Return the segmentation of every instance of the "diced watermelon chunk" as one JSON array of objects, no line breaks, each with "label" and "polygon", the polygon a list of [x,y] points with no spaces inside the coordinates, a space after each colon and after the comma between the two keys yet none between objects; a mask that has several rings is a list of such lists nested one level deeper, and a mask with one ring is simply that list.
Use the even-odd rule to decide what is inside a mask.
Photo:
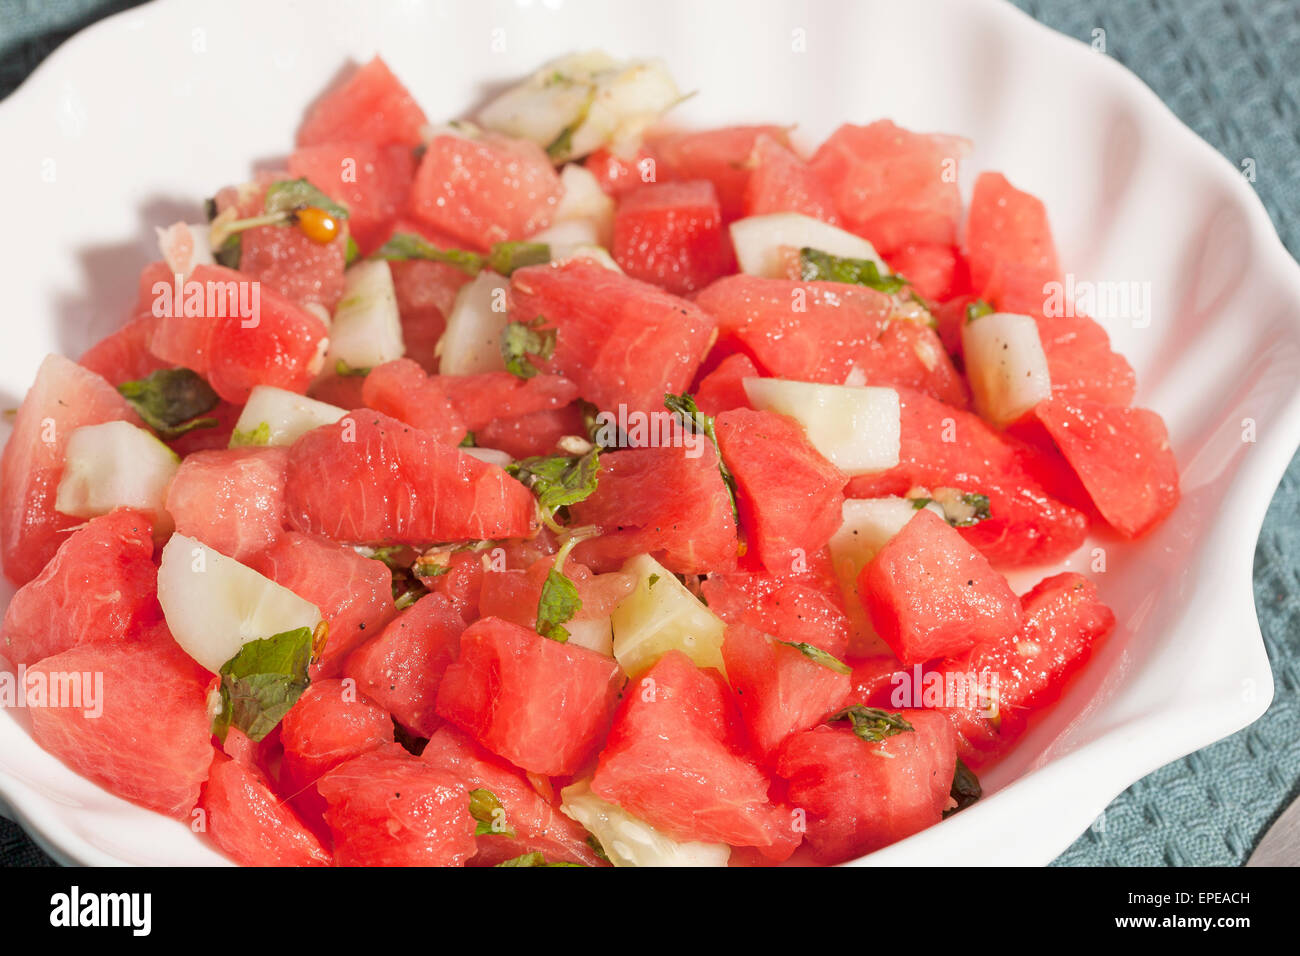
[{"label": "diced watermelon chunk", "polygon": [[782,145],[789,144],[786,128],[770,125],[750,125],[672,134],[655,139],[650,145],[657,159],[657,171],[659,180],[681,180],[706,179],[712,182],[716,190],[724,221],[730,221],[744,214],[745,193],[750,176],[750,158],[760,137],[767,137]]},{"label": "diced watermelon chunk", "polygon": [[436,136],[428,142],[415,175],[409,210],[412,215],[474,249],[485,250],[495,242],[526,238],[550,225],[562,191],[560,180],[546,153],[533,143],[486,132],[476,138],[448,134]]},{"label": "diced watermelon chunk", "polygon": [[338,672],[348,654],[367,638],[378,633],[397,612],[393,603],[391,571],[380,561],[365,557],[351,547],[310,535],[287,531],[282,534],[265,550],[251,557],[248,563],[255,570],[315,605],[328,625],[328,638],[323,652],[312,668],[313,678],[332,676]]},{"label": "diced watermelon chunk", "polygon": [[420,145],[427,122],[425,115],[413,98],[380,57],[376,56],[366,64],[358,68],[343,82],[327,93],[313,105],[298,132],[296,145],[303,147],[332,142],[361,140],[378,145],[397,143],[412,147]]},{"label": "diced watermelon chunk", "polygon": [[910,665],[964,652],[979,643],[1014,633],[1024,622],[1019,603],[1003,576],[991,567],[988,561],[940,517],[927,510],[920,511],[876,555],[858,576],[858,592],[877,632],[904,664]]},{"label": "diced watermelon chunk", "polygon": [[441,723],[435,709],[438,689],[444,672],[456,655],[465,622],[447,599],[439,594],[429,594],[403,611],[378,634],[354,651],[345,663],[344,674],[355,681],[359,690],[390,713],[404,728],[420,737],[428,738]]},{"label": "diced watermelon chunk", "polygon": [[922,242],[955,245],[962,207],[955,166],[969,145],[959,138],[916,133],[901,128],[886,119],[864,126],[842,125],[818,148],[808,165],[831,191],[843,226],[871,241],[879,253],[886,255],[910,242]]},{"label": "diced watermelon chunk", "polygon": [[[452,310],[458,291],[471,277],[464,271],[446,263],[423,260],[394,260],[389,263],[392,276],[407,357],[417,362],[430,374],[435,374],[440,366],[435,349],[446,327],[446,318]],[[341,407],[354,407],[355,401]]]},{"label": "diced watermelon chunk", "polygon": [[764,633],[789,642],[810,644],[838,657],[848,651],[850,626],[827,553],[823,550],[808,556],[806,569],[783,574],[746,571],[712,573],[701,584],[701,592],[711,611],[729,624],[744,623]]},{"label": "diced watermelon chunk", "polygon": [[22,401],[0,461],[0,545],[6,577],[17,586],[34,578],[54,555],[68,531],[82,521],[53,510],[57,488],[62,475],[67,439],[79,427],[123,419],[138,423],[138,417],[116,389],[98,375],[61,356],[52,354],[42,362],[33,384]]},{"label": "diced watermelon chunk", "polygon": [[471,551],[454,552],[448,559],[446,571],[432,578],[420,579],[431,591],[444,597],[468,625],[479,617],[479,601],[485,572],[484,555]]},{"label": "diced watermelon chunk", "polygon": [[723,651],[729,682],[738,695],[737,703],[751,740],[759,754],[765,758],[772,756],[783,741],[793,733],[812,728],[841,707],[851,688],[847,667],[837,670],[809,656],[796,646],[773,639],[745,624],[729,624],[726,630]]},{"label": "diced watermelon chunk", "polygon": [[499,418],[482,427],[475,435],[480,447],[500,449],[516,459],[554,454],[558,441],[565,436],[586,436],[586,429],[581,407],[575,403],[559,409],[538,411],[512,418]]},{"label": "diced watermelon chunk", "polygon": [[437,714],[462,728],[483,746],[527,771],[548,775],[566,775],[577,771],[601,742],[624,679],[615,660],[590,650],[550,640],[528,629],[496,618],[482,618],[462,633],[458,658],[446,671],[437,698]]},{"label": "diced watermelon chunk", "polygon": [[[1043,296],[1042,284],[1061,280],[1059,263],[1045,208],[1041,200],[1012,186],[1001,173],[983,172],[977,179],[972,196],[967,225],[966,246],[973,286],[987,296],[1000,266],[1023,270],[1021,281],[1028,290],[1036,283],[1040,304]],[[1033,312],[1041,314],[1041,305]],[[1003,303],[994,302],[1001,309]]]},{"label": "diced watermelon chunk", "polygon": [[494,796],[504,811],[504,825],[513,835],[503,832],[485,833],[477,837],[478,851],[470,864],[488,866],[528,853],[540,852],[548,862],[568,862],[588,866],[605,865],[588,844],[586,830],[560,812],[535,790],[519,771],[451,727],[444,726],[433,734],[421,755],[422,760],[453,775],[470,790],[485,789]]},{"label": "diced watermelon chunk", "polygon": [[177,532],[196,539],[222,553],[242,562],[273,543],[284,528],[286,449],[272,446],[199,451],[187,456],[182,462],[168,490],[166,508],[174,520]]},{"label": "diced watermelon chunk", "polygon": [[656,284],[677,295],[700,289],[728,271],[732,257],[722,229],[722,219],[717,196],[712,184],[707,179],[647,184],[630,191],[621,197],[616,213],[611,251],[617,263],[629,276]]},{"label": "diced watermelon chunk", "polygon": [[990,502],[990,518],[960,530],[961,535],[997,565],[1012,566],[1056,561],[1078,548],[1087,533],[1087,517],[1076,509],[1049,496],[1025,470],[1016,447],[973,414],[952,407],[916,391],[900,387],[901,440],[899,465],[880,473],[852,478],[846,488],[847,497],[864,498],[904,494],[917,485],[931,490],[944,487],[986,495]]},{"label": "diced watermelon chunk", "polygon": [[315,784],[325,773],[351,758],[394,741],[394,723],[385,711],[358,693],[354,685],[337,679],[313,680],[280,723],[280,736],[284,750],[280,776],[281,790],[309,822],[318,823],[325,806]]},{"label": "diced watermelon chunk", "polygon": [[758,377],[758,371],[752,360],[741,352],[726,356],[711,372],[701,378],[694,395],[697,407],[706,415],[715,416],[724,411],[749,407],[749,401],[743,385],[743,380],[748,377]]},{"label": "diced watermelon chunk", "polygon": [[955,734],[944,715],[932,711],[903,710],[900,715],[914,727],[873,743],[861,739],[846,725],[824,725],[791,737],[782,748],[777,765],[778,773],[789,781],[789,801],[807,813],[807,842],[821,861],[828,863],[844,862],[888,845],[939,822],[947,806],[956,764]]},{"label": "diced watermelon chunk", "polygon": [[624,157],[604,148],[592,152],[583,161],[584,167],[593,174],[604,192],[616,197],[647,182],[654,182],[658,178],[657,159],[652,151],[642,146],[633,157]]},{"label": "diced watermelon chunk", "polygon": [[363,256],[383,243],[390,228],[404,209],[416,166],[415,154],[409,146],[401,143],[383,146],[361,140],[353,140],[318,144],[299,148],[289,157],[288,168],[291,178],[304,178],[349,210],[348,229],[357,242]]},{"label": "diced watermelon chunk", "polygon": [[298,306],[315,305],[332,312],[342,297],[347,249],[346,237],[342,235],[328,243],[320,243],[310,238],[299,229],[287,226],[255,226],[241,233],[239,272],[262,283],[262,294],[273,293]]},{"label": "diced watermelon chunk", "polygon": [[257,775],[231,759],[216,755],[200,804],[206,819],[207,833],[218,847],[241,866],[329,866],[332,858],[319,841],[290,808],[283,804]]},{"label": "diced watermelon chunk", "polygon": [[1165,424],[1158,414],[1150,410],[1053,399],[1038,406],[1035,412],[1067,459],[1106,521],[1128,538],[1139,536],[1158,524],[1174,509],[1180,498],[1178,470]]},{"label": "diced watermelon chunk", "polygon": [[573,551],[574,558],[599,571],[615,570],[627,558],[646,552],[674,573],[689,574],[723,570],[734,566],[737,550],[737,532],[730,497],[718,469],[717,456],[706,440],[694,458],[690,448],[660,446],[619,450],[602,454],[596,491],[587,499],[569,508],[575,523],[600,526],[602,536],[582,542]]},{"label": "diced watermelon chunk", "polygon": [[929,302],[941,302],[953,295],[961,261],[960,253],[954,246],[934,243],[910,243],[894,251],[889,258],[890,271],[907,279],[918,294]]},{"label": "diced watermelon chunk", "polygon": [[421,430],[443,444],[455,446],[466,436],[468,429],[438,377],[431,377],[412,359],[401,358],[375,367],[364,378],[362,396],[366,406]]},{"label": "diced watermelon chunk", "polygon": [[158,321],[149,311],[137,314],[118,330],[102,339],[83,354],[77,363],[101,376],[114,385],[147,377],[150,373],[169,366],[149,351],[154,329]]},{"label": "diced watermelon chunk", "polygon": [[655,286],[614,272],[584,258],[559,265],[532,266],[515,271],[510,285],[511,320],[529,322],[541,315],[558,332],[554,355],[540,366],[543,370],[565,376],[577,384],[581,396],[601,409],[615,410],[622,404],[635,411],[663,410],[664,393],[679,394],[689,386],[713,336],[714,321],[698,307]]},{"label": "diced watermelon chunk", "polygon": [[153,562],[153,528],[148,516],[132,509],[119,509],[91,520],[65,538],[53,558],[38,575],[17,590],[5,611],[0,654],[17,666],[30,665],[83,643],[98,642],[110,644],[136,639],[162,617],[156,596],[156,568]]},{"label": "diced watermelon chunk", "polygon": [[808,440],[801,425],[792,418],[767,411],[736,409],[718,415],[714,429],[723,459],[734,476],[738,511],[748,542],[768,571],[781,574],[807,559],[807,555],[824,547],[840,524],[847,476],[822,456]]},{"label": "diced watermelon chunk", "polygon": [[894,308],[889,297],[866,287],[830,282],[806,282],[738,275],[719,280],[696,296],[696,303],[716,318],[722,335],[735,337],[765,375],[828,384],[844,384],[854,370],[865,374],[866,385],[918,387],[949,403],[965,404],[965,386],[933,331],[917,323],[903,320],[887,321]]},{"label": "diced watermelon chunk", "polygon": [[759,847],[770,859],[787,859],[801,840],[785,810],[768,800],[769,779],[741,753],[740,723],[730,691],[717,671],[700,669],[682,652],[672,649],[631,686],[624,698],[591,784],[593,792],[676,839]]},{"label": "diced watermelon chunk", "polygon": [[1048,364],[1053,397],[1068,402],[1080,401],[1116,405],[1127,405],[1132,402],[1136,389],[1136,375],[1126,359],[1111,349],[1109,337],[1100,325],[1086,315],[1036,318],[1040,338]]},{"label": "diced watermelon chunk", "polygon": [[461,866],[478,851],[474,835],[476,823],[470,813],[468,790],[456,777],[425,762],[393,744],[356,757],[326,774],[317,786],[329,806],[324,815],[333,835],[337,866]]},{"label": "diced watermelon chunk", "polygon": [[498,419],[511,419],[543,411],[563,409],[578,398],[577,385],[560,375],[539,374],[524,380],[506,371],[458,376],[440,376],[438,380],[455,408],[470,430],[476,432]]},{"label": "diced watermelon chunk", "polygon": [[[196,804],[213,758],[207,697],[211,675],[181,651],[163,625],[158,625],[148,639],[123,644],[83,643],[43,660],[27,669],[28,704],[35,743],[78,772],[118,796],[171,817],[185,819]],[[51,707],[52,697],[40,706],[32,695],[33,683],[52,689],[61,685],[62,675],[82,675],[82,700]]]},{"label": "diced watermelon chunk", "polygon": [[[554,566],[553,558],[544,555],[524,569],[489,570],[483,575],[479,601],[479,615],[497,617],[532,629],[536,621],[538,605],[548,573]],[[582,605],[574,614],[573,621],[605,619],[610,616],[619,602],[633,590],[635,579],[633,575],[617,572],[595,575],[587,567],[576,561],[568,560],[562,572],[574,585]]]},{"label": "diced watermelon chunk", "polygon": [[744,193],[744,216],[754,216],[782,212],[795,212],[833,224],[839,223],[830,189],[793,151],[776,138],[764,134],[756,138],[753,152],[749,161],[752,165]]},{"label": "diced watermelon chunk", "polygon": [[530,491],[499,468],[469,456],[381,413],[358,409],[335,424],[308,431],[289,448],[286,501],[289,521],[296,529],[354,543],[404,543],[425,547],[432,542],[527,537],[533,533],[536,508]]}]

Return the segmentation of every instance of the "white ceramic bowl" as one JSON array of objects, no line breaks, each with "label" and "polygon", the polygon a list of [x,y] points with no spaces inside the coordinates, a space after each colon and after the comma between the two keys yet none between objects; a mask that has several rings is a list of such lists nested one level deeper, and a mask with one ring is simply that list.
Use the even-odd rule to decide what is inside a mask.
[{"label": "white ceramic bowl", "polygon": [[[16,406],[46,351],[75,355],[123,320],[154,226],[197,215],[204,196],[288,151],[303,109],[347,63],[380,51],[434,119],[464,114],[497,86],[564,52],[590,47],[666,57],[683,87],[700,91],[673,118],[687,127],[761,120],[799,124],[795,139],[810,147],[841,122],[890,117],[906,127],[964,134],[976,143],[962,179],[995,168],[1047,201],[1064,265],[1082,280],[1149,282],[1154,316],[1150,324],[1108,321],[1109,333],[1140,374],[1139,401],[1165,415],[1183,471],[1184,502],[1168,522],[1136,546],[1099,536],[1075,561],[1085,571],[1093,546],[1106,549],[1107,570],[1096,577],[1121,624],[1062,701],[984,781],[989,797],[949,821],[867,858],[868,863],[1044,864],[1054,858],[1128,785],[1159,766],[1244,727],[1265,710],[1273,691],[1254,611],[1250,581],[1254,546],[1265,508],[1300,438],[1300,270],[1278,241],[1262,206],[1240,172],[1180,123],[1139,80],[1104,55],[1050,31],[998,0],[821,0],[816,4],[777,0],[519,0],[515,2],[200,2],[180,0],[149,5],[105,20],[66,43],[0,109],[0,174],[7,216],[0,234],[0,273],[9,331],[0,361],[2,404]],[[23,727],[23,714],[0,713],[0,799],[57,859],[82,863],[206,864],[221,858],[181,825],[113,798],[35,747]]]}]

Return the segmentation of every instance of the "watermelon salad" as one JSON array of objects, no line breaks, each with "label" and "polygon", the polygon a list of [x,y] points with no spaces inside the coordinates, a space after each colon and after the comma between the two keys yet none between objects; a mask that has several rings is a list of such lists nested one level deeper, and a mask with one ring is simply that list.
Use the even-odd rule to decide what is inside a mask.
[{"label": "watermelon salad", "polygon": [[[550,63],[467,121],[434,124],[381,58],[354,69],[310,108],[280,169],[216,190],[202,217],[165,226],[122,326],[79,357],[47,356],[12,421],[0,488],[0,557],[16,592],[4,616],[0,651],[20,678],[33,739],[68,766],[114,794],[182,822],[240,865],[836,865],[938,824],[980,797],[979,777],[1059,695],[1115,625],[1102,581],[1060,569],[1094,531],[1117,546],[1157,526],[1178,503],[1178,473],[1162,418],[1134,404],[1135,374],[1095,320],[1051,307],[1047,291],[1064,277],[1043,203],[994,171],[981,172],[965,198],[954,172],[970,145],[958,136],[908,131],[887,120],[841,126],[808,154],[779,123],[681,132],[661,118],[683,96],[662,63],[582,53]],[[94,704],[59,698],[71,674],[103,689]],[[1017,595],[1006,574],[1040,581]]]}]

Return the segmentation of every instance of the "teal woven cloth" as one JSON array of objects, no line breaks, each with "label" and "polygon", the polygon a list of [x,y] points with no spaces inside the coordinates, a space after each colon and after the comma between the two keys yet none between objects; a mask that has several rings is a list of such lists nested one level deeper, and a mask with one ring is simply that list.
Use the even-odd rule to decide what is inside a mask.
[{"label": "teal woven cloth", "polygon": [[[1189,126],[1235,163],[1247,157],[1255,159],[1258,191],[1290,252],[1300,254],[1300,4],[1295,0],[1015,0],[1021,8],[1064,34],[1090,41],[1096,28],[1106,30],[1107,52],[1136,72]],[[1059,865],[1233,865],[1242,863],[1269,824],[1300,791],[1300,521],[1300,459],[1296,459],[1281,484],[1270,507],[1257,548],[1254,581],[1257,607],[1276,681],[1276,698],[1267,713],[1249,729],[1159,770],[1137,783],[1113,802],[1096,824],[1055,862]],[[0,3],[0,97],[8,93],[56,46],[75,30],[133,3],[111,0],[5,0]],[[0,819],[0,865],[22,865],[49,861],[16,827]]]}]

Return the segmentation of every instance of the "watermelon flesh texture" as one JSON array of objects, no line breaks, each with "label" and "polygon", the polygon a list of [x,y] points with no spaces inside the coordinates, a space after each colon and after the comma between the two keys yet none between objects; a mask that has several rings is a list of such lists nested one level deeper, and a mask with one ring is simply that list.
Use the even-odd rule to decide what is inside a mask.
[{"label": "watermelon flesh texture", "polygon": [[722,226],[722,216],[714,186],[707,179],[646,184],[621,196],[615,218],[611,253],[615,260],[628,275],[660,286],[675,294],[684,294],[702,288],[729,270],[732,258]]},{"label": "watermelon flesh texture", "polygon": [[468,790],[454,775],[420,760],[393,743],[347,761],[323,776],[317,787],[328,805],[324,815],[333,836],[336,865],[344,866],[462,866],[476,853],[475,820],[470,814]]},{"label": "watermelon flesh texture", "polygon": [[872,743],[861,739],[844,723],[820,726],[789,738],[780,751],[776,771],[788,781],[788,799],[793,806],[803,809],[807,816],[806,842],[821,863],[839,863],[872,852],[940,822],[949,802],[957,756],[954,731],[944,714],[925,710],[904,710],[898,713],[914,728]]},{"label": "watermelon flesh texture", "polygon": [[738,542],[730,498],[717,466],[717,458],[710,442],[700,442],[698,457],[691,457],[691,449],[660,446],[619,450],[601,454],[597,487],[591,496],[570,508],[571,519],[578,525],[596,525],[602,529],[602,536],[582,542],[572,551],[575,559],[598,571],[615,571],[628,558],[646,552],[674,573],[690,574],[729,569],[735,565]]},{"label": "watermelon flesh texture", "polygon": [[133,315],[120,329],[101,340],[84,353],[77,363],[115,385],[144,378],[168,365],[148,351],[158,319],[147,311]]},{"label": "watermelon flesh texture", "polygon": [[1149,410],[1054,399],[1039,405],[1035,411],[1109,524],[1126,537],[1139,537],[1169,515],[1180,500],[1178,471],[1165,425],[1159,415]]},{"label": "watermelon flesh texture", "polygon": [[462,633],[458,659],[445,671],[437,699],[437,714],[461,728],[481,745],[526,771],[548,775],[566,775],[576,772],[600,744],[624,678],[613,659],[586,649],[550,640],[526,628],[495,618],[482,618]]},{"label": "watermelon flesh texture", "polygon": [[956,173],[957,161],[968,151],[969,143],[956,137],[915,133],[884,120],[864,126],[846,124],[838,128],[815,152],[808,165],[831,192],[843,227],[869,240],[884,256],[913,241],[953,245],[963,208]]},{"label": "watermelon flesh texture", "polygon": [[310,109],[297,135],[297,146],[302,147],[341,141],[359,140],[380,145],[397,143],[412,147],[418,146],[423,140],[422,128],[428,123],[425,115],[413,98],[382,59],[377,56],[350,74],[344,81],[321,97]]},{"label": "watermelon flesh texture", "polygon": [[[972,284],[976,290],[987,290],[1000,266],[1013,266],[1024,270],[1042,283],[1061,280],[1061,271],[1045,207],[1039,199],[1016,188],[1000,173],[984,172],[977,177],[970,206],[966,236],[966,250],[969,261]],[[1041,288],[1037,291],[1040,298],[1045,294]]]},{"label": "watermelon flesh texture", "polygon": [[119,509],[91,520],[66,537],[53,558],[36,577],[19,588],[5,610],[0,654],[17,666],[28,665],[85,643],[115,644],[138,639],[162,618],[156,595],[156,568],[153,562],[153,528],[147,515],[130,509]]},{"label": "watermelon flesh texture", "polygon": [[801,425],[792,418],[771,412],[737,409],[720,414],[715,421],[715,434],[725,462],[734,476],[738,511],[749,546],[754,548],[762,564],[772,573],[783,573],[807,560],[807,555],[824,547],[840,524],[847,476],[818,453],[809,442]]},{"label": "watermelon flesh texture", "polygon": [[316,787],[318,781],[328,771],[361,754],[394,741],[394,727],[391,718],[384,710],[357,693],[355,688],[338,679],[314,680],[282,720],[279,728],[283,752],[280,774],[280,790],[285,799],[291,801],[304,820],[315,827],[320,826],[325,804]]},{"label": "watermelon flesh texture", "polygon": [[385,241],[388,231],[403,211],[416,167],[415,153],[409,146],[399,143],[381,146],[361,139],[323,143],[299,148],[288,159],[288,171],[292,178],[304,178],[348,210],[347,226],[362,255],[367,255]]},{"label": "watermelon flesh texture", "polygon": [[432,378],[413,360],[402,358],[375,367],[364,378],[362,397],[366,407],[383,413],[425,432],[443,444],[457,446],[469,430],[436,377]]},{"label": "watermelon flesh texture", "polygon": [[[394,260],[389,262],[401,324],[406,357],[415,361],[428,373],[435,374],[439,368],[437,345],[446,327],[446,319],[453,308],[458,291],[471,277],[464,271],[446,263],[423,260]],[[348,402],[342,407],[353,407],[358,402]]]},{"label": "watermelon flesh texture", "polygon": [[539,793],[519,770],[483,748],[453,728],[444,726],[432,735],[421,755],[423,761],[452,775],[470,790],[485,789],[495,797],[504,811],[504,824],[515,835],[488,833],[477,836],[477,851],[470,865],[490,866],[531,852],[540,852],[548,862],[567,862],[587,866],[605,865],[588,844],[586,830],[560,812]]},{"label": "watermelon flesh texture", "polygon": [[392,574],[381,561],[365,557],[352,548],[329,540],[290,531],[280,535],[272,545],[250,558],[248,566],[317,606],[329,628],[324,650],[312,666],[312,678],[335,676],[348,654],[367,638],[378,633],[396,613],[392,595]]},{"label": "watermelon flesh texture", "polygon": [[762,134],[756,138],[750,161],[752,165],[744,192],[744,216],[754,216],[782,212],[795,212],[833,224],[839,224],[831,191],[793,151],[772,135]]},{"label": "watermelon flesh texture", "polygon": [[[83,643],[42,660],[28,669],[28,704],[32,720],[32,735],[37,744],[76,771],[121,798],[184,821],[196,804],[213,758],[207,697],[212,677],[180,649],[161,623],[142,640],[123,644]],[[51,688],[60,683],[60,675],[83,675],[81,706],[38,706],[30,694],[33,680]],[[97,702],[91,702],[86,692],[102,675],[102,691]]]},{"label": "watermelon flesh texture", "polygon": [[415,175],[408,213],[429,226],[452,237],[467,248],[485,251],[494,243],[527,238],[550,225],[563,190],[559,178],[546,154],[532,143],[488,132],[476,138],[448,134],[436,136],[428,142]]},{"label": "watermelon flesh texture", "polygon": [[662,411],[665,393],[679,394],[688,388],[714,334],[714,320],[697,306],[655,286],[610,270],[582,257],[560,265],[541,265],[517,269],[511,277],[510,314],[513,321],[529,322],[541,315],[557,334],[554,356],[538,365],[543,371],[560,374],[575,382],[582,397],[603,410],[617,410],[621,404],[640,412]]},{"label": "watermelon flesh texture", "polygon": [[616,197],[647,182],[654,182],[658,178],[657,159],[652,150],[642,145],[633,157],[625,157],[605,148],[596,149],[582,161],[584,168],[594,176],[602,191],[611,196]]},{"label": "watermelon flesh texture", "polygon": [[[554,561],[549,555],[538,559],[525,569],[487,570],[483,576],[479,598],[479,615],[486,617],[498,617],[529,628],[535,626],[539,602],[548,573],[554,566]],[[565,562],[563,573],[574,585],[582,604],[572,618],[576,621],[602,619],[610,616],[617,604],[633,590],[635,580],[634,575],[618,572],[595,575],[587,567],[573,560]]]},{"label": "watermelon flesh texture", "polygon": [[501,449],[516,460],[529,457],[550,455],[555,452],[557,443],[566,436],[583,436],[586,432],[581,406],[575,403],[559,409],[538,411],[512,418],[502,418],[489,423],[475,433],[480,447]]},{"label": "watermelon flesh texture", "polygon": [[404,543],[422,547],[434,542],[529,537],[535,528],[535,501],[530,491],[499,468],[476,459],[382,413],[360,409],[333,424],[307,432],[289,448],[286,501],[289,524],[300,531],[321,534],[335,540],[356,543]]},{"label": "watermelon flesh texture", "polygon": [[0,551],[6,576],[16,586],[35,578],[56,552],[69,530],[82,520],[55,512],[54,503],[64,464],[66,442],[75,428],[117,420],[140,422],[132,409],[111,385],[96,374],[57,354],[45,358],[14,419],[13,429],[0,458]]},{"label": "watermelon flesh texture", "polygon": [[736,353],[726,357],[711,371],[701,378],[694,395],[697,407],[706,415],[715,416],[725,411],[749,407],[749,401],[742,382],[746,377],[759,377],[758,369],[747,355]]},{"label": "watermelon flesh texture", "polygon": [[768,800],[769,779],[745,756],[743,731],[732,693],[717,671],[699,669],[684,653],[672,649],[627,689],[591,783],[593,792],[677,840],[757,847],[773,860],[787,859],[801,840],[785,810]]},{"label": "watermelon flesh texture", "polygon": [[929,303],[942,302],[962,293],[962,288],[969,281],[963,274],[967,267],[958,249],[953,246],[934,243],[910,243],[891,253],[888,264],[891,272],[904,277],[911,283],[914,291]]},{"label": "watermelon flesh texture", "polygon": [[760,138],[768,138],[780,145],[789,145],[786,128],[769,125],[749,125],[670,134],[653,140],[650,149],[656,161],[654,169],[659,180],[707,180],[712,183],[717,194],[723,219],[727,222],[744,215],[746,190],[750,179],[750,159]]},{"label": "watermelon flesh texture", "polygon": [[284,528],[286,449],[273,446],[199,451],[189,455],[183,460],[168,490],[166,506],[174,521],[177,532],[196,539],[241,563],[273,544]]},{"label": "watermelon flesh texture", "polygon": [[966,651],[977,644],[1017,630],[1023,622],[1020,604],[1004,578],[990,566],[989,562],[940,517],[923,508],[885,545],[859,574],[857,589],[875,629],[903,664],[910,665]]},{"label": "watermelon flesh texture", "polygon": [[218,848],[238,864],[246,866],[328,866],[333,858],[292,810],[279,800],[257,773],[222,755],[216,755],[199,805],[205,815],[208,836]]},{"label": "watermelon flesh texture", "polygon": [[361,692],[388,712],[407,730],[419,737],[428,738],[441,724],[435,709],[438,689],[444,672],[455,657],[465,622],[449,601],[440,594],[429,594],[398,614],[382,631],[355,650],[346,661],[343,672],[346,677],[353,679]]},{"label": "watermelon flesh texture", "polygon": [[737,695],[737,704],[754,747],[763,758],[770,758],[785,739],[796,732],[810,729],[840,708],[851,689],[850,676],[812,658],[798,648],[772,639],[746,624],[730,624],[725,633],[723,653],[729,680]]}]

